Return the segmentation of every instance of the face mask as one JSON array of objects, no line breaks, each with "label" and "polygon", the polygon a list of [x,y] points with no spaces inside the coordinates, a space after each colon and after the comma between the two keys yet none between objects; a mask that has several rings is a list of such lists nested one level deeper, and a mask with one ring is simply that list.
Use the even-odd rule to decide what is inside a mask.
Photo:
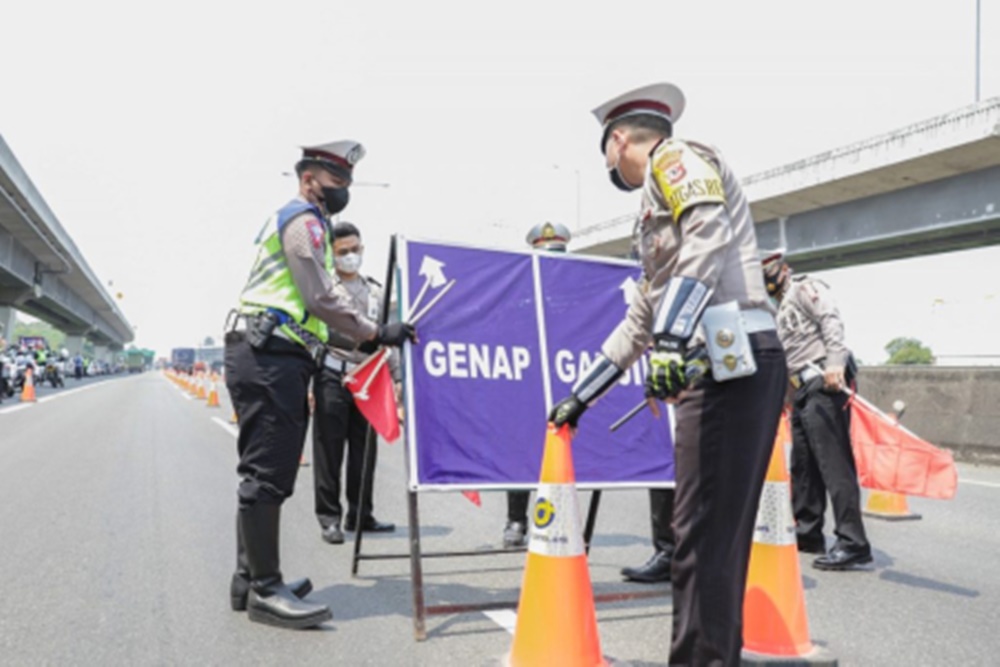
[{"label": "face mask", "polygon": [[329,215],[334,215],[342,211],[347,205],[349,201],[349,191],[347,187],[322,187],[322,196],[325,209]]},{"label": "face mask", "polygon": [[346,274],[353,274],[357,273],[361,266],[362,262],[362,254],[355,252],[336,256],[334,259],[336,268],[340,271]]},{"label": "face mask", "polygon": [[609,171],[609,177],[612,183],[620,190],[627,192],[634,191],[640,187],[640,185],[631,185],[626,181],[620,171],[620,165],[622,145],[619,149],[618,159],[613,167]]},{"label": "face mask", "polygon": [[637,185],[632,185],[626,182],[620,172],[617,165],[609,170],[609,176],[612,183],[619,189],[626,192],[631,192],[641,187]]}]

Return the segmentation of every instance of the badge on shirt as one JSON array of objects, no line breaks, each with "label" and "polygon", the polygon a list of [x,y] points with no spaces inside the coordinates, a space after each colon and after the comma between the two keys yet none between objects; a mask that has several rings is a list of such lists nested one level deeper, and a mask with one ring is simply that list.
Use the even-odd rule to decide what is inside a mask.
[{"label": "badge on shirt", "polygon": [[696,205],[706,203],[725,204],[725,195],[720,174],[716,168],[684,142],[677,140],[671,140],[663,143],[653,154],[653,174],[659,186],[664,199],[676,223],[684,211]]},{"label": "badge on shirt", "polygon": [[324,230],[321,223],[314,219],[306,220],[306,226],[310,236],[312,244],[315,249],[321,248],[325,237]]}]

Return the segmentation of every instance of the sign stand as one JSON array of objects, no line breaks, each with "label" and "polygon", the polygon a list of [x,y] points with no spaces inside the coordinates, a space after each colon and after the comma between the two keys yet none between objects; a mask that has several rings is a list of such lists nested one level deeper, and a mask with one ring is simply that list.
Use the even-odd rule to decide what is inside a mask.
[{"label": "sign stand", "polygon": [[[351,572],[357,578],[360,562],[364,560],[394,560],[409,559],[410,563],[413,612],[414,636],[416,641],[426,640],[426,617],[430,615],[441,615],[517,608],[518,600],[462,604],[427,605],[424,596],[422,558],[444,558],[526,553],[527,547],[437,552],[423,552],[420,543],[420,524],[418,491],[407,489],[407,509],[410,544],[408,553],[362,554],[363,529],[360,502],[355,523],[356,529]],[[397,266],[397,238],[394,234],[391,239],[388,266],[380,315],[380,324],[388,321],[392,290]],[[595,602],[615,602],[666,596],[669,592],[660,587],[648,590],[598,594],[593,595]],[[592,490],[583,536],[585,548],[588,555],[602,495],[602,490]],[[375,433],[369,424],[365,444],[363,472],[359,493],[362,498],[366,490],[365,486],[372,472],[374,447],[378,446]],[[406,451],[406,429],[403,429],[403,450]]]}]

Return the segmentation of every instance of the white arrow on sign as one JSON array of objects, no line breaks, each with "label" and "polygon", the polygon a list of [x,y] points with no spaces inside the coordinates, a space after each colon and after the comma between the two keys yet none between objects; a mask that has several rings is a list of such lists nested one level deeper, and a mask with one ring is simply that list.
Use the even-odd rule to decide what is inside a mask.
[{"label": "white arrow on sign", "polygon": [[426,294],[429,288],[437,288],[446,284],[447,280],[443,271],[444,263],[429,256],[425,255],[422,260],[418,274],[425,278],[424,282],[417,296],[411,306],[410,315],[416,312],[422,300]]},{"label": "white arrow on sign", "polygon": [[624,300],[626,305],[631,305],[633,299],[638,288],[635,280],[630,275],[619,287],[622,291]]}]

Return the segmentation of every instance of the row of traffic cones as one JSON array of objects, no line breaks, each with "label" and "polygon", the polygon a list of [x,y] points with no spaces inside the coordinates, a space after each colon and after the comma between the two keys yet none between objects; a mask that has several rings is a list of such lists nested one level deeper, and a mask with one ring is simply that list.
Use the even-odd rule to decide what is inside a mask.
[{"label": "row of traffic cones", "polygon": [[217,408],[222,406],[219,399],[218,384],[221,377],[216,373],[207,374],[202,372],[190,375],[176,372],[172,370],[167,370],[164,375],[182,389],[200,400],[205,400],[207,406]]}]

